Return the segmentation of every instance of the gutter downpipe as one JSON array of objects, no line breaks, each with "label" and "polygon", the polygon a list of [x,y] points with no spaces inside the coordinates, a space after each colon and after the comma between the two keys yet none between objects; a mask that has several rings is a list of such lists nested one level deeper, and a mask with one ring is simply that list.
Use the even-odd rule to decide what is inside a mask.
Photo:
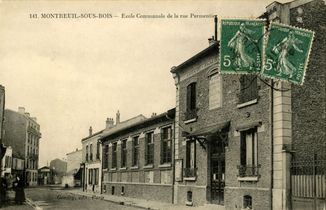
[{"label": "gutter downpipe", "polygon": [[[173,130],[174,128],[173,137],[173,156],[172,154],[173,160],[173,165],[172,169],[173,173],[172,178],[173,179],[172,186],[172,204],[175,204],[174,196],[175,194],[174,185],[175,187],[175,153],[176,149],[175,148],[176,140],[176,136],[179,136],[179,132],[177,135],[176,132],[176,114],[178,113],[175,113],[175,116],[173,124]],[[177,87],[178,83],[179,85],[180,77],[178,73],[173,73],[173,77],[175,81],[175,86]],[[179,90],[180,89],[176,90],[179,91]],[[176,109],[177,111],[177,106]]]},{"label": "gutter downpipe", "polygon": [[271,190],[270,199],[270,209],[273,210],[273,174],[274,168],[273,163],[274,141],[274,115],[274,89],[273,91],[274,85],[274,81],[272,78],[271,83],[270,91],[271,99],[271,118],[270,116],[271,122],[271,185],[270,192]]}]

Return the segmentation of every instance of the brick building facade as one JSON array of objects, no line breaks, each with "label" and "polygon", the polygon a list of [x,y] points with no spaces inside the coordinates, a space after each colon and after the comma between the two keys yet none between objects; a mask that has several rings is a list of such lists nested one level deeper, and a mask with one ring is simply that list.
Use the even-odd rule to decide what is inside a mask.
[{"label": "brick building facade", "polygon": [[185,204],[198,206],[208,203],[224,205],[229,209],[242,209],[243,199],[247,198],[249,203],[253,201],[255,209],[267,209],[270,204],[270,168],[271,162],[270,125],[270,88],[254,76],[220,75],[218,71],[218,45],[216,41],[204,50],[178,66],[171,69],[176,82],[177,97],[176,112],[176,137],[176,147],[175,158],[183,160],[183,177],[175,184],[175,201],[180,204]]},{"label": "brick building facade", "polygon": [[173,109],[159,115],[155,115],[151,117],[110,132],[101,137],[103,152],[103,192],[114,195],[155,200],[166,202],[172,202],[173,188],[173,150],[172,146],[174,141],[174,109]]}]

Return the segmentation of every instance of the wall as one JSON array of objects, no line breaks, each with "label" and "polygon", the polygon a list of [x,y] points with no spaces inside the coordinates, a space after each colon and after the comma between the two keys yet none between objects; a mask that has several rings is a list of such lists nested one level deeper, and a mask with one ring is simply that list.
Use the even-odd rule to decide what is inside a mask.
[{"label": "wall", "polygon": [[67,154],[67,172],[70,172],[71,170],[78,169],[80,168],[80,164],[82,161],[82,150],[78,150]]},{"label": "wall", "polygon": [[[105,193],[112,194],[112,187],[114,187],[114,195],[138,198],[172,203],[172,183],[173,181],[172,166],[173,158],[170,164],[160,164],[160,147],[161,143],[160,128],[170,126],[173,130],[173,124],[171,120],[165,120],[163,122],[151,124],[145,128],[138,129],[136,128],[109,141],[104,143],[103,148],[105,148],[105,145],[109,145],[109,169],[103,169],[103,190]],[[154,131],[154,165],[145,165],[145,132]],[[132,166],[132,136],[139,136],[139,161],[136,167]],[[121,168],[121,140],[124,140],[127,139],[127,156],[126,167]],[[117,168],[113,169],[112,166],[112,143],[117,141]],[[121,194],[122,187],[124,187],[124,193]],[[172,144],[173,146],[173,136],[172,138]]]},{"label": "wall", "polygon": [[292,85],[292,115],[293,121],[292,125],[293,129],[292,133],[293,137],[293,148],[295,152],[294,156],[298,159],[312,159],[312,154],[314,153],[318,154],[318,158],[324,158],[325,160],[326,148],[325,142],[326,136],[325,130],[326,124],[326,99],[325,72],[326,58],[325,60],[326,51],[325,47],[321,47],[322,43],[325,43],[326,26],[325,21],[326,8],[325,1],[320,0],[316,0],[303,5],[298,5],[290,9],[290,24],[296,26],[312,30],[315,32],[315,36],[310,56],[310,60],[307,69],[305,79],[303,86]]}]

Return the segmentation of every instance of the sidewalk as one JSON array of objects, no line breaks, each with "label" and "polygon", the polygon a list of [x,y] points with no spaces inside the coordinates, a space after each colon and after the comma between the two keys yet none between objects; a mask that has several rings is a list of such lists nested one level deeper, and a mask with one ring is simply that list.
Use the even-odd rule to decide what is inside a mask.
[{"label": "sidewalk", "polygon": [[81,189],[68,189],[70,190],[65,190],[63,191],[78,195],[92,197],[95,199],[100,199],[104,200],[118,204],[123,205],[136,207],[144,209],[159,210],[175,210],[173,209],[182,210],[222,210],[226,209],[222,206],[207,204],[203,206],[197,207],[190,207],[183,205],[179,205],[148,200],[126,197],[109,195],[107,194],[99,194],[83,192]]}]

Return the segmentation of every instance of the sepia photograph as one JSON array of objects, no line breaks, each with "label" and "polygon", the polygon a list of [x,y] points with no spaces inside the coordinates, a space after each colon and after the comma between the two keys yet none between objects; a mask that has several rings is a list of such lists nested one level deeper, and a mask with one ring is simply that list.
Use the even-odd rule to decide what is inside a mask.
[{"label": "sepia photograph", "polygon": [[326,0],[320,0],[126,0],[46,0],[18,1],[0,0],[0,209],[7,210],[115,209],[188,210],[326,210],[326,55],[325,48],[326,20]]}]

